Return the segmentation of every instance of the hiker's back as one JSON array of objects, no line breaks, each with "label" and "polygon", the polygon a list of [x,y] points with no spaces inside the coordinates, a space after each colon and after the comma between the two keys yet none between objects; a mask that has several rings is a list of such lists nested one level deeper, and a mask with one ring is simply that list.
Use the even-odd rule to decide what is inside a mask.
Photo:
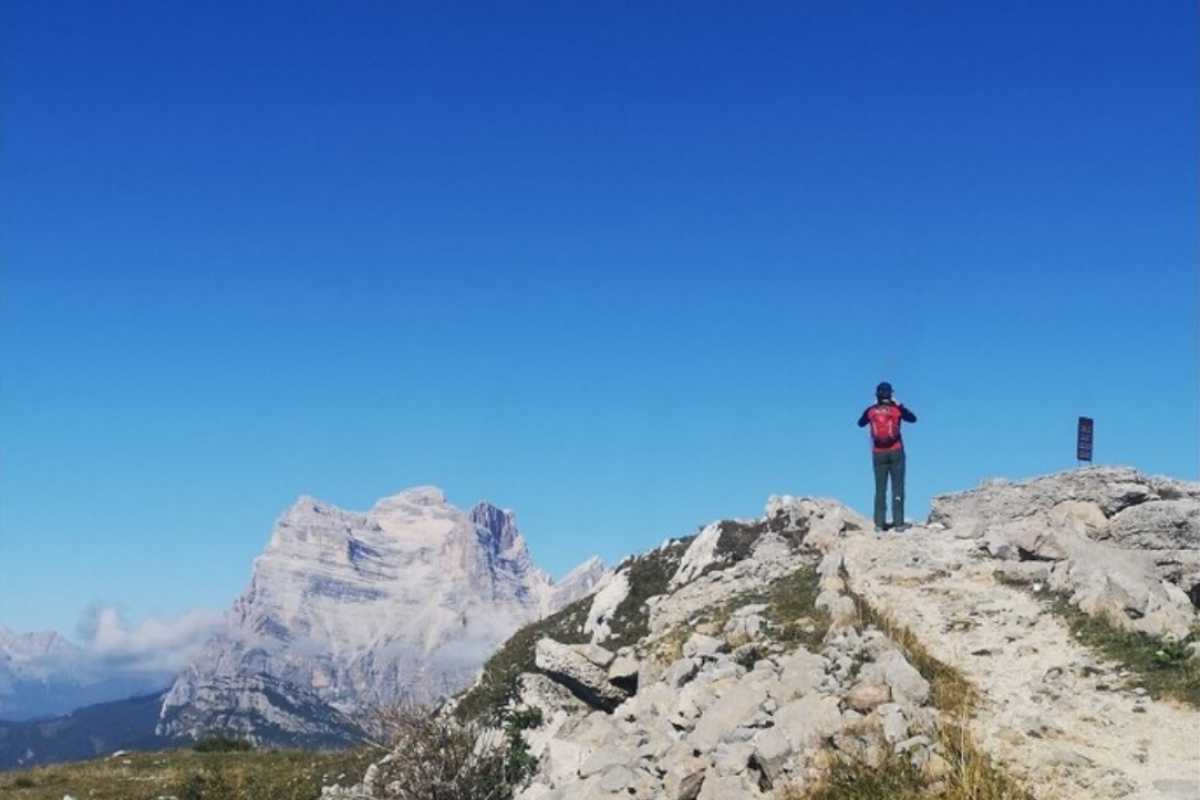
[{"label": "hiker's back", "polygon": [[901,447],[900,427],[902,415],[899,407],[891,403],[878,403],[867,410],[866,415],[868,419],[874,448],[878,450],[889,450]]}]

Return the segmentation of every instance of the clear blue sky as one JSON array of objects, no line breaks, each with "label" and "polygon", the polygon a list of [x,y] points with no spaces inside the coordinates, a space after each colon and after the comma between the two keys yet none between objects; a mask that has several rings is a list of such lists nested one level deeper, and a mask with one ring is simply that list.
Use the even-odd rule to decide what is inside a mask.
[{"label": "clear blue sky", "polygon": [[515,508],[537,559],[557,574],[596,551],[610,561],[721,516],[756,516],[770,492],[834,495],[866,511],[872,490],[866,439],[853,423],[883,377],[921,418],[909,431],[910,516],[923,516],[934,493],[1072,466],[1076,415],[1096,417],[1097,460],[1197,479],[1198,16],[1194,2],[1035,4],[745,4],[491,4],[448,11],[443,3],[19,3],[8,11],[3,45],[2,288],[0,331],[0,625],[70,631],[87,603],[118,604],[133,618],[226,607],[244,586],[276,516],[302,492],[356,509],[410,484],[437,483],[463,507],[482,497]]}]

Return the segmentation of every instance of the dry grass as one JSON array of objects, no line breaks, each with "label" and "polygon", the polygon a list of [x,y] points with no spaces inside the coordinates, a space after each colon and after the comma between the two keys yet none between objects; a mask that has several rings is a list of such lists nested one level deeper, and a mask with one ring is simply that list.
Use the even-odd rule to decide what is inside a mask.
[{"label": "dry grass", "polygon": [[501,733],[490,732],[477,723],[463,723],[448,715],[439,715],[421,707],[403,706],[381,712],[378,723],[387,736],[389,760],[381,764],[372,789],[376,797],[404,800],[510,800],[536,768],[538,760],[531,756],[523,737],[523,731],[541,724],[541,712],[534,710],[511,711],[505,716]]},{"label": "dry grass", "polygon": [[340,752],[277,751],[200,753],[190,750],[144,753],[0,773],[0,796],[8,800],[61,800],[66,795],[87,800],[151,800],[168,795],[184,800],[313,800],[319,796],[322,784],[357,781],[377,752],[364,748]]},{"label": "dry grass", "polygon": [[931,703],[944,714],[953,713],[956,717],[973,712],[979,700],[978,690],[961,672],[932,656],[914,633],[890,616],[883,614],[857,595],[850,593],[858,614],[859,627],[876,627],[897,644],[908,660],[931,685]]},{"label": "dry grass", "polygon": [[668,666],[683,657],[683,646],[692,633],[690,626],[681,624],[673,627],[659,637],[648,644],[648,656],[664,666]]},{"label": "dry grass", "polygon": [[823,781],[818,785],[800,790],[785,791],[781,800],[913,800],[934,797],[938,800],[1032,800],[1032,795],[979,749],[969,732],[969,720],[980,698],[978,690],[957,670],[932,656],[914,633],[890,616],[881,613],[863,599],[851,593],[858,612],[860,627],[873,626],[882,631],[898,645],[906,657],[930,684],[932,703],[940,713],[936,749],[940,754],[923,769],[918,769],[903,757],[891,755],[879,766],[844,758],[835,760]]}]

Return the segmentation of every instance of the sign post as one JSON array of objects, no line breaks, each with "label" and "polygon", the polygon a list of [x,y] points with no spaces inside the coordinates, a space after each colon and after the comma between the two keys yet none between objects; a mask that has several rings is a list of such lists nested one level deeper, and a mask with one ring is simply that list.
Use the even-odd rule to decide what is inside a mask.
[{"label": "sign post", "polygon": [[1092,418],[1080,416],[1078,421],[1077,438],[1077,459],[1080,464],[1084,462],[1092,463],[1093,457],[1093,444],[1094,422]]}]

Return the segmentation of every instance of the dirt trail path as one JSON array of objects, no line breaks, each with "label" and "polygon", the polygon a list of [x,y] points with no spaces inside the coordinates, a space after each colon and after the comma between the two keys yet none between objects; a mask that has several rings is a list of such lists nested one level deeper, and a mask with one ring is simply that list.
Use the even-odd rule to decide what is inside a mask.
[{"label": "dirt trail path", "polygon": [[935,657],[960,669],[986,696],[971,729],[981,747],[1014,774],[1022,778],[1040,800],[1122,798],[1153,800],[1200,800],[1200,712],[1190,707],[1155,701],[1125,687],[1119,669],[1073,641],[1065,625],[1028,592],[1001,584],[992,576],[997,562],[977,553],[976,541],[955,539],[951,533],[919,527],[903,535],[854,537],[845,541],[845,563],[852,589],[914,632]]}]

